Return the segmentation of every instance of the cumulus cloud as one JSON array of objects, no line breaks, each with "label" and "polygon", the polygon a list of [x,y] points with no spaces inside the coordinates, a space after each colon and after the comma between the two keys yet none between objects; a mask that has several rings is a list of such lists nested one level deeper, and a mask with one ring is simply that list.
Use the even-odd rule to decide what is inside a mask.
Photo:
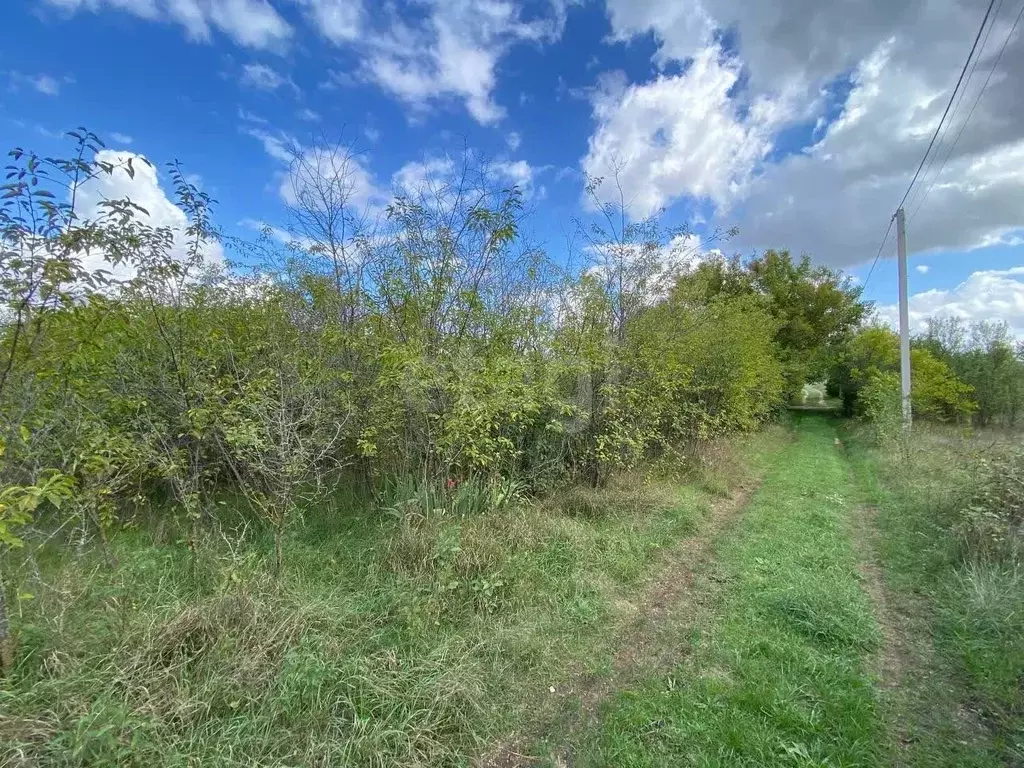
[{"label": "cumulus cloud", "polygon": [[915,270],[919,273],[923,275],[923,274],[927,274],[930,270],[929,266],[924,264],[920,264],[915,266]]},{"label": "cumulus cloud", "polygon": [[527,162],[523,160],[500,160],[488,165],[489,176],[500,183],[517,187],[522,193],[524,197],[529,198],[534,194],[534,168]]},{"label": "cumulus cloud", "polygon": [[43,0],[51,5],[71,13],[81,10],[97,12],[105,8],[127,12],[145,20],[169,22],[182,26],[191,39],[205,42],[211,39],[211,29],[215,28],[241,45],[257,49],[277,48],[287,43],[293,35],[292,28],[267,0]]},{"label": "cumulus cloud", "polygon": [[[427,0],[409,8],[386,7],[372,16],[361,0],[300,0],[320,31],[330,42],[353,48],[363,59],[355,78],[374,83],[411,107],[417,113],[447,99],[461,100],[472,117],[481,124],[493,124],[502,118],[505,110],[493,99],[498,61],[517,43],[550,41],[561,35],[568,3],[558,0],[539,6],[544,12],[528,14],[521,0]],[[352,80],[350,73],[332,73],[332,82]]]},{"label": "cumulus cloud", "polygon": [[[80,186],[76,198],[77,211],[82,218],[95,218],[102,215],[102,202],[127,198],[147,211],[148,215],[139,213],[140,221],[155,228],[167,227],[175,234],[171,254],[179,258],[185,257],[188,239],[185,233],[188,225],[186,214],[168,196],[162,185],[157,169],[147,163],[141,154],[104,149],[97,153],[96,160],[114,165],[116,169],[110,174],[101,174]],[[132,276],[132,269],[124,264],[113,268],[98,254],[90,254],[83,262],[88,270],[107,269],[115,279],[126,279]],[[205,254],[208,259],[215,262],[223,261],[223,249],[219,243],[211,242],[206,245]],[[123,166],[131,158],[133,162],[134,179]]]},{"label": "cumulus cloud", "polygon": [[894,29],[905,29],[915,24],[926,5],[938,13],[956,4],[956,0],[933,0],[928,3],[895,3],[884,0],[860,0],[844,3],[822,3],[811,0],[786,0],[770,3],[751,3],[746,0],[682,0],[670,3],[659,0],[607,0],[607,9],[612,28],[612,39],[628,41],[639,35],[652,34],[659,45],[654,60],[662,66],[674,61],[684,61],[696,51],[711,45],[721,30],[733,30],[753,86],[758,91],[778,91],[783,84],[814,84],[850,67],[867,55]]},{"label": "cumulus cloud", "polygon": [[[908,3],[868,0],[851,3],[815,3],[805,0],[752,4],[738,0],[690,0],[667,4],[654,0],[607,0],[613,39],[626,41],[651,34],[656,42],[655,66],[682,65],[683,75],[657,77],[653,82],[624,86],[616,100],[595,109],[596,124],[588,161],[607,146],[622,150],[621,159],[635,164],[627,190],[647,209],[682,196],[704,196],[710,188],[721,218],[740,225],[742,247],[787,246],[844,267],[874,258],[882,235],[934,132],[983,14],[983,6],[951,0]],[[1020,28],[1010,37],[1014,14],[1007,11],[996,17],[984,39],[979,62],[948,132],[938,144],[937,162],[923,174],[920,193],[908,202],[908,246],[912,252],[971,248],[1011,239],[1024,222],[1024,48]],[[735,32],[726,69],[744,73],[704,126],[705,103],[694,98],[689,121],[673,107],[691,72],[727,29]],[[694,130],[668,154],[657,151],[677,122]],[[803,147],[783,135],[782,128],[806,125],[811,145]],[[724,128],[739,151],[733,156],[714,151],[716,137]],[[991,80],[958,144],[950,149],[991,70]],[[648,89],[662,98],[654,104],[636,96]],[[643,120],[654,120],[664,133],[643,130]],[[665,174],[665,164],[687,167],[687,173]],[[838,118],[829,108],[830,99],[839,102]],[[759,104],[770,113],[768,119],[753,106]],[[657,179],[653,190],[645,187],[647,178]],[[940,177],[938,173],[948,151],[949,159]],[[705,69],[711,86],[716,73]],[[1009,40],[1001,59],[998,51]]]},{"label": "cumulus cloud", "polygon": [[[909,296],[909,317],[912,330],[926,331],[928,317],[944,316],[957,317],[969,322],[986,321],[1007,322],[1018,339],[1024,340],[1024,267],[1015,267],[1005,270],[991,270],[974,272],[962,283],[950,290],[931,290]],[[898,325],[898,305],[880,305],[877,310],[880,317],[895,327]]]},{"label": "cumulus cloud", "polygon": [[[725,206],[745,190],[748,179],[771,147],[770,134],[782,116],[775,103],[759,98],[744,114],[730,94],[741,74],[737,61],[726,58],[718,47],[702,48],[684,73],[672,76],[662,75],[645,84],[626,85],[622,76],[606,76],[591,96],[596,126],[582,164],[586,174],[607,179],[618,171],[618,182],[630,211],[644,217],[686,195],[710,200]],[[603,184],[597,193],[602,199],[617,198],[618,190],[615,184]]]}]

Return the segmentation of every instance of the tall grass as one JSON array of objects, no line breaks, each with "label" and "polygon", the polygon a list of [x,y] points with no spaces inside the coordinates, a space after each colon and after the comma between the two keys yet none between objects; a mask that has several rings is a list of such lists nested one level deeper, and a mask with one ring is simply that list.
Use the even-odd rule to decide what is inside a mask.
[{"label": "tall grass", "polygon": [[528,503],[515,486],[476,482],[445,488],[407,479],[372,494],[355,492],[306,511],[284,541],[284,569],[278,578],[267,576],[274,545],[270,533],[252,524],[244,534],[209,539],[196,559],[173,534],[157,538],[148,530],[123,531],[110,542],[119,565],[111,570],[101,552],[86,546],[75,558],[30,545],[27,555],[5,564],[19,644],[18,666],[0,690],[0,764],[57,766],[312,765],[381,766],[464,765],[469,758],[535,715],[539,701],[581,664],[589,670],[608,667],[623,595],[635,590],[659,551],[698,526],[712,499],[699,483],[627,474],[601,490],[568,488]]},{"label": "tall grass", "polygon": [[918,424],[909,439],[870,441],[862,430],[849,435],[858,468],[880,510],[882,558],[897,599],[912,618],[918,613],[934,644],[934,658],[916,673],[916,699],[902,715],[921,736],[910,740],[910,760],[923,765],[999,765],[1024,763],[1024,571],[1021,560],[1024,459],[1016,446],[1020,437],[996,432],[975,432]]}]

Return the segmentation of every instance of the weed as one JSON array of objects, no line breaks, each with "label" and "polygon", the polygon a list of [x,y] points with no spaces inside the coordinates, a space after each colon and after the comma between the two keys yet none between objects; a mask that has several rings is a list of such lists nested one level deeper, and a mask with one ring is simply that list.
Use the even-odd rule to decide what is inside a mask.
[{"label": "weed", "polygon": [[564,678],[578,658],[599,666],[609,657],[618,601],[641,578],[658,552],[696,524],[708,500],[699,490],[629,476],[613,480],[608,489],[586,492],[587,512],[560,493],[528,504],[513,484],[471,482],[452,489],[399,478],[372,498],[356,489],[307,512],[283,540],[285,569],[276,580],[266,574],[273,538],[239,514],[239,536],[207,537],[196,557],[181,544],[156,544],[144,529],[119,533],[111,540],[120,565],[110,571],[99,552],[87,548],[74,560],[41,549],[18,567],[26,598],[16,602],[20,663],[7,689],[0,691],[0,764],[75,766],[283,765],[432,766],[462,765],[482,744],[537,714],[536,696]]}]

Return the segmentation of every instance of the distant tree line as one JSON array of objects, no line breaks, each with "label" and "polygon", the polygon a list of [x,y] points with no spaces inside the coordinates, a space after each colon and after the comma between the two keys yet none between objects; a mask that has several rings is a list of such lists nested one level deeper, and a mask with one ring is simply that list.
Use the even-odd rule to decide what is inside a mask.
[{"label": "distant tree line", "polygon": [[[969,324],[957,317],[936,317],[928,320],[927,331],[911,339],[911,401],[915,415],[945,421],[970,422],[981,427],[1017,427],[1024,412],[1024,345],[1015,339],[1009,326],[1004,323],[980,322]],[[848,415],[866,415],[899,401],[899,337],[891,328],[881,325],[868,325],[850,338],[837,357],[828,381],[829,395],[842,398],[844,410]]]}]

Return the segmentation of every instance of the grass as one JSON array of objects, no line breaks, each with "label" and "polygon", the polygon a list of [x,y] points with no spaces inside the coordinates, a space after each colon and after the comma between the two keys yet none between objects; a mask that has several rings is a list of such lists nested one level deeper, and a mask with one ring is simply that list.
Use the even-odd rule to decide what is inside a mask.
[{"label": "grass", "polygon": [[712,580],[723,584],[715,613],[693,640],[692,654],[672,670],[615,695],[606,705],[599,725],[576,740],[574,765],[640,766],[661,765],[739,766],[788,765],[877,765],[880,728],[876,715],[877,697],[866,660],[880,640],[869,603],[859,584],[855,556],[848,537],[847,521],[856,493],[844,459],[833,445],[834,427],[823,418],[798,418],[800,439],[777,455],[765,483],[749,505],[737,532],[721,541]]},{"label": "grass", "polygon": [[[744,442],[705,447],[697,472],[683,477],[669,460],[643,474],[624,475],[602,490],[567,488],[528,504],[513,486],[464,490],[450,500],[398,485],[380,509],[353,494],[306,513],[286,538],[284,572],[271,577],[272,537],[252,527],[209,535],[197,559],[159,525],[123,531],[111,539],[117,568],[92,547],[28,548],[32,557],[6,558],[4,573],[18,645],[18,667],[0,687],[0,766],[467,766],[485,757],[524,751],[576,766],[1024,766],[1024,579],[1015,532],[992,547],[993,515],[964,516],[981,482],[978,458],[991,455],[992,438],[919,427],[908,446],[879,446],[861,429],[842,427],[843,445],[836,445],[837,422],[820,414],[794,412],[790,431],[775,428]],[[766,480],[738,517],[708,516],[713,504],[754,475]],[[687,575],[681,588],[664,588],[678,574]],[[874,548],[863,540],[877,526]]]},{"label": "grass", "polygon": [[[46,551],[4,567],[19,650],[16,672],[0,689],[0,764],[61,766],[312,765],[383,766],[464,765],[506,734],[538,718],[539,702],[577,670],[599,674],[608,668],[628,597],[640,589],[661,551],[700,527],[714,497],[705,487],[723,487],[711,468],[690,482],[626,475],[602,491],[567,489],[542,501],[469,514],[450,509],[380,512],[347,498],[313,511],[286,536],[283,574],[270,577],[271,540],[262,532],[209,537],[196,561],[181,543],[155,539],[147,530],[123,531],[111,541],[119,566],[110,570],[100,553],[87,548],[71,559]],[[761,463],[780,441],[778,431],[757,437],[743,452]],[[739,465],[734,458],[727,471],[734,479]]]},{"label": "grass", "polygon": [[887,719],[896,737],[890,749],[902,765],[937,766],[999,766],[1024,764],[1024,572],[1018,559],[1008,553],[996,558],[970,547],[971,537],[964,537],[964,511],[979,484],[978,460],[999,448],[1004,436],[968,433],[916,424],[912,440],[906,447],[869,445],[862,431],[850,432],[851,458],[869,499],[879,506],[880,552],[892,603],[897,607],[907,629],[907,672],[902,685],[887,700]]}]

